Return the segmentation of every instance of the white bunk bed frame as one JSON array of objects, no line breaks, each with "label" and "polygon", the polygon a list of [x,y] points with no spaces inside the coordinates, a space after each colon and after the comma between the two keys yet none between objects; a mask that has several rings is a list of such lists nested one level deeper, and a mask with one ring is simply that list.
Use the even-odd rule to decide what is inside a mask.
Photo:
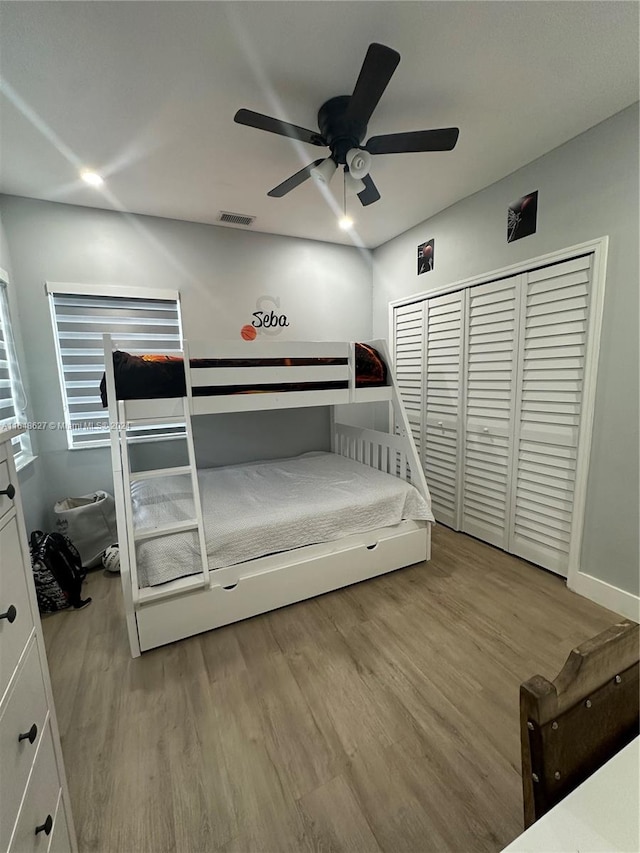
[{"label": "white bunk bed frame", "polygon": [[[111,335],[104,335],[106,385],[109,409],[113,476],[119,541],[121,578],[131,655],[136,658],[141,652],[423,561],[430,560],[431,524],[425,521],[406,520],[397,525],[270,555],[221,569],[209,570],[207,559],[192,432],[191,418],[198,415],[331,405],[331,441],[332,451],[409,481],[429,501],[428,488],[397,387],[385,340],[370,341],[388,365],[387,387],[355,388],[355,343],[276,342],[234,342],[190,347],[184,341],[182,350],[165,354],[184,358],[187,396],[179,398],[116,401],[113,351],[117,348]],[[192,521],[143,530],[135,529],[130,487],[133,480],[190,473],[196,516]],[[135,542],[187,530],[197,530],[202,559],[201,572],[157,586],[138,589]],[[158,423],[185,423],[189,466],[131,472],[127,428]],[[395,434],[345,425],[335,420],[335,405],[379,401],[389,402]],[[284,382],[348,381],[348,388],[244,394],[193,396],[194,387],[250,384],[255,387]],[[191,368],[189,359],[329,358],[347,359],[344,364],[334,365]]]}]

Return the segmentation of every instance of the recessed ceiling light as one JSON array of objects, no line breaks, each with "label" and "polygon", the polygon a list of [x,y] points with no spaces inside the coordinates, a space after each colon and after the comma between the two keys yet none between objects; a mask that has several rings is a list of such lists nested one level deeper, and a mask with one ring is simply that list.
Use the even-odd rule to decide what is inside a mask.
[{"label": "recessed ceiling light", "polygon": [[103,179],[100,175],[93,171],[88,169],[83,169],[80,174],[81,179],[91,186],[96,187],[100,186],[104,183]]},{"label": "recessed ceiling light", "polygon": [[339,227],[343,230],[347,230],[351,229],[354,223],[350,216],[344,216],[338,221]]}]

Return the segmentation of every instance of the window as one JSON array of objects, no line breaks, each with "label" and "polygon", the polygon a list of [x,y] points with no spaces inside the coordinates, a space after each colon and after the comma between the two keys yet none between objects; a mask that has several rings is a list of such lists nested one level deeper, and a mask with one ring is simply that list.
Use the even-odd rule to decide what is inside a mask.
[{"label": "window", "polygon": [[[68,447],[72,449],[87,447],[106,446],[109,442],[108,411],[102,407],[99,388],[104,370],[103,334],[112,334],[116,347],[133,354],[179,351],[183,347],[178,293],[173,291],[144,290],[121,287],[93,287],[88,285],[47,283],[64,407]],[[182,434],[178,427],[159,424],[139,430],[139,438],[145,440]]]},{"label": "window", "polygon": [[[9,425],[26,420],[25,413],[28,405],[19,370],[11,325],[7,289],[7,275],[0,269],[0,429],[6,429]],[[33,458],[29,433],[27,432],[12,439],[12,446],[16,468],[19,469]]]}]

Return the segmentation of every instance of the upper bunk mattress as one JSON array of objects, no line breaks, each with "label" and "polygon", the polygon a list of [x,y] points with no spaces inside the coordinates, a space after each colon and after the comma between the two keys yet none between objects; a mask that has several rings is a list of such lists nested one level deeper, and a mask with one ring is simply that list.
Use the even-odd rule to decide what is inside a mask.
[{"label": "upper bunk mattress", "polygon": [[[434,521],[430,506],[412,484],[334,453],[318,452],[291,458],[204,470],[198,472],[209,568],[214,569],[230,566],[270,554],[323,542],[334,541],[346,536],[400,523],[404,519]],[[154,586],[201,571],[196,531],[144,540],[136,546],[139,587]],[[132,487],[135,527],[145,528],[195,518],[189,475],[135,481]]]}]

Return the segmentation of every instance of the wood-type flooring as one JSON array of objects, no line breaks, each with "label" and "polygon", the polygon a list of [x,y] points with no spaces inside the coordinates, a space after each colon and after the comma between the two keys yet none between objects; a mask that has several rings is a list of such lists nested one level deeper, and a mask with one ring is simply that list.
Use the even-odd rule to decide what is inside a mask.
[{"label": "wood-type flooring", "polygon": [[433,532],[433,560],[155,650],[133,661],[128,651],[119,577],[91,572],[84,588],[94,601],[85,611],[60,613],[44,619],[44,631],[80,853],[296,853],[338,851],[401,853],[499,851],[522,831],[518,698],[520,682],[537,673],[554,678],[572,647],[617,621],[618,616],[569,591],[560,578],[466,536],[437,525]]}]

